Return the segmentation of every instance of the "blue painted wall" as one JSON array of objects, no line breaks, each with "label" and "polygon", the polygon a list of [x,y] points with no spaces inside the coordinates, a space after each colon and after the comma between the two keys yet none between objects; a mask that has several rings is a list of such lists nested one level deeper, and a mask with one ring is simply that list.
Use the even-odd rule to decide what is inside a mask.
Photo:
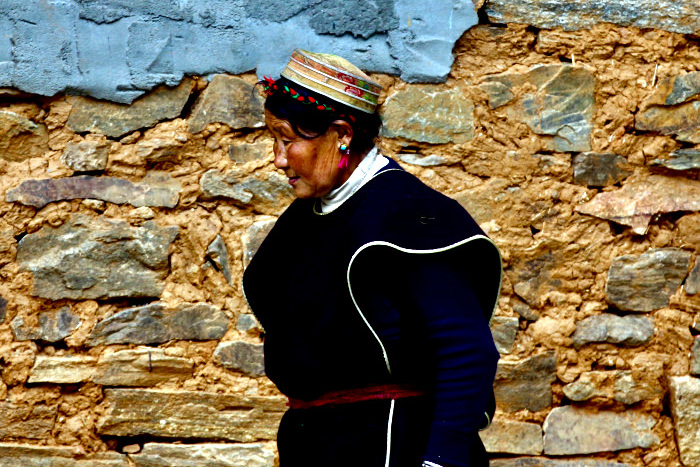
[{"label": "blue painted wall", "polygon": [[11,87],[42,95],[53,95],[62,92],[91,95],[98,98],[127,103],[159,84],[175,85],[186,75],[205,75],[226,72],[235,74],[255,70],[260,75],[278,75],[294,48],[333,53],[346,57],[366,70],[397,75],[409,82],[437,82],[445,79],[452,64],[452,49],[456,40],[478,20],[471,0],[129,0],[0,0],[0,87]]}]

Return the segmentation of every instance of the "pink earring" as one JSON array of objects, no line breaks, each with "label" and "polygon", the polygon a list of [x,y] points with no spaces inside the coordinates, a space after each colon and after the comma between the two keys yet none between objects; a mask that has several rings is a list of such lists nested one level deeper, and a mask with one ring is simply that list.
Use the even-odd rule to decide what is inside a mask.
[{"label": "pink earring", "polygon": [[341,144],[339,148],[342,154],[341,158],[338,165],[338,168],[342,169],[347,167],[349,162],[350,149],[345,145]]}]

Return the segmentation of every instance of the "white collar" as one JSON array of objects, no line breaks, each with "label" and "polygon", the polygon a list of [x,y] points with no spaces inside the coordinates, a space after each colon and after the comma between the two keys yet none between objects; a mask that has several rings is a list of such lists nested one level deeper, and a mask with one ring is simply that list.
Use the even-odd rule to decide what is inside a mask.
[{"label": "white collar", "polygon": [[333,190],[325,196],[320,199],[320,213],[326,214],[336,209],[348,199],[375,174],[389,162],[387,158],[381,155],[375,146],[363,159],[347,180],[339,187]]}]

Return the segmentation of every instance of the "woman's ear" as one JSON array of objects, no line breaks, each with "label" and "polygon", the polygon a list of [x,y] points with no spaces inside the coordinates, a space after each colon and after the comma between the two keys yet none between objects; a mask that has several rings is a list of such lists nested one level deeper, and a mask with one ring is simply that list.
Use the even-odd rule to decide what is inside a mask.
[{"label": "woman's ear", "polygon": [[331,126],[337,133],[338,137],[338,141],[349,148],[354,134],[353,127],[347,121],[339,119],[334,121]]}]

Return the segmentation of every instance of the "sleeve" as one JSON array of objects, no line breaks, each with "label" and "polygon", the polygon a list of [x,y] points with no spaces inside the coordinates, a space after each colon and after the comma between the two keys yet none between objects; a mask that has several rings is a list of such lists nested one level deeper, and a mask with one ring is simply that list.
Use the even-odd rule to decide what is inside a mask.
[{"label": "sleeve", "polygon": [[495,347],[486,316],[467,276],[456,267],[444,262],[438,261],[430,255],[419,255],[405,271],[405,288],[419,319],[424,325],[424,336],[432,368],[434,395],[434,413],[424,460],[442,465],[468,467],[473,444],[471,440],[478,442],[478,430],[483,427],[484,416],[493,394],[492,389],[499,355]]}]

